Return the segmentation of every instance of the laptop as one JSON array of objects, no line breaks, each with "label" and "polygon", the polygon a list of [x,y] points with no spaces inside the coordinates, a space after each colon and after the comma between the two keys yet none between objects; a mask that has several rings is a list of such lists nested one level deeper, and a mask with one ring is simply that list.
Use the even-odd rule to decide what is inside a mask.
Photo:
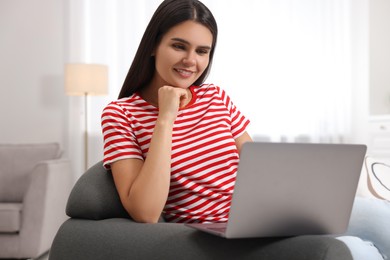
[{"label": "laptop", "polygon": [[227,238],[280,237],[303,235],[332,234],[341,234],[345,232],[348,226],[353,204],[366,151],[366,146],[358,144],[327,144],[305,143],[270,143],[250,142],[244,144],[241,151],[236,181],[229,216],[227,223],[194,223],[185,225],[196,229]]}]

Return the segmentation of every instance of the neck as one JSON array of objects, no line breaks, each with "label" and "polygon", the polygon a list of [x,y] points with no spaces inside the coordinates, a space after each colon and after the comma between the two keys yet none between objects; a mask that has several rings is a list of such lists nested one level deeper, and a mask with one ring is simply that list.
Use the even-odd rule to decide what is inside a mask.
[{"label": "neck", "polygon": [[145,88],[139,91],[139,95],[146,101],[150,104],[151,104],[156,107],[158,107],[158,91],[157,91],[154,93],[147,88]]}]

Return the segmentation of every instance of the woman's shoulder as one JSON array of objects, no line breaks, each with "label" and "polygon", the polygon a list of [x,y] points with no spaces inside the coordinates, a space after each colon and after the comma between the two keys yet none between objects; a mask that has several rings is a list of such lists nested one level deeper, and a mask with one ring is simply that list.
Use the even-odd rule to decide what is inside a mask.
[{"label": "woman's shoulder", "polygon": [[197,87],[197,88],[203,90],[212,90],[217,88],[217,86],[215,84],[211,83],[204,83]]},{"label": "woman's shoulder", "polygon": [[131,96],[118,99],[110,101],[106,106],[106,108],[115,107],[129,107],[137,105],[137,103],[139,103],[140,98],[135,94],[131,95]]},{"label": "woman's shoulder", "polygon": [[120,114],[126,113],[133,110],[137,107],[139,106],[139,98],[134,94],[129,97],[126,97],[114,100],[110,102],[104,107],[103,112],[103,113],[107,113],[107,112],[111,113]]},{"label": "woman's shoulder", "polygon": [[215,94],[219,93],[224,92],[219,86],[212,83],[204,83],[194,88],[198,93],[215,93]]},{"label": "woman's shoulder", "polygon": [[226,95],[226,93],[224,89],[217,85],[212,83],[204,83],[197,88],[196,88],[198,92],[197,94],[199,95],[206,94],[217,96],[223,99]]}]

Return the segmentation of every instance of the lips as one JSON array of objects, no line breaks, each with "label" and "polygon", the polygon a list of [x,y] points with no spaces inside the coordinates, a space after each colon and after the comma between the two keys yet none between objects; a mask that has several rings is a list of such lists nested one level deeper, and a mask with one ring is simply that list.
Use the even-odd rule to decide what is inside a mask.
[{"label": "lips", "polygon": [[176,68],[174,69],[181,77],[186,78],[188,78],[192,76],[195,72],[188,70],[184,69],[180,69]]}]

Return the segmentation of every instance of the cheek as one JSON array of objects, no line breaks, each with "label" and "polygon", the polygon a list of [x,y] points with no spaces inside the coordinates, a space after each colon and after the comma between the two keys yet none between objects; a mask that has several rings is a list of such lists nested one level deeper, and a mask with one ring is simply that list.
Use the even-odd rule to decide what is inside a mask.
[{"label": "cheek", "polygon": [[156,68],[158,68],[161,70],[168,70],[175,62],[174,56],[169,49],[165,51],[161,51],[157,53],[156,58]]},{"label": "cheek", "polygon": [[155,66],[156,70],[160,73],[165,73],[165,72],[169,67],[169,60],[166,59],[168,58],[163,56],[159,55],[161,56],[156,56],[156,61]]},{"label": "cheek", "polygon": [[209,64],[209,57],[203,59],[197,64],[199,64],[199,68],[202,72],[206,69]]}]

